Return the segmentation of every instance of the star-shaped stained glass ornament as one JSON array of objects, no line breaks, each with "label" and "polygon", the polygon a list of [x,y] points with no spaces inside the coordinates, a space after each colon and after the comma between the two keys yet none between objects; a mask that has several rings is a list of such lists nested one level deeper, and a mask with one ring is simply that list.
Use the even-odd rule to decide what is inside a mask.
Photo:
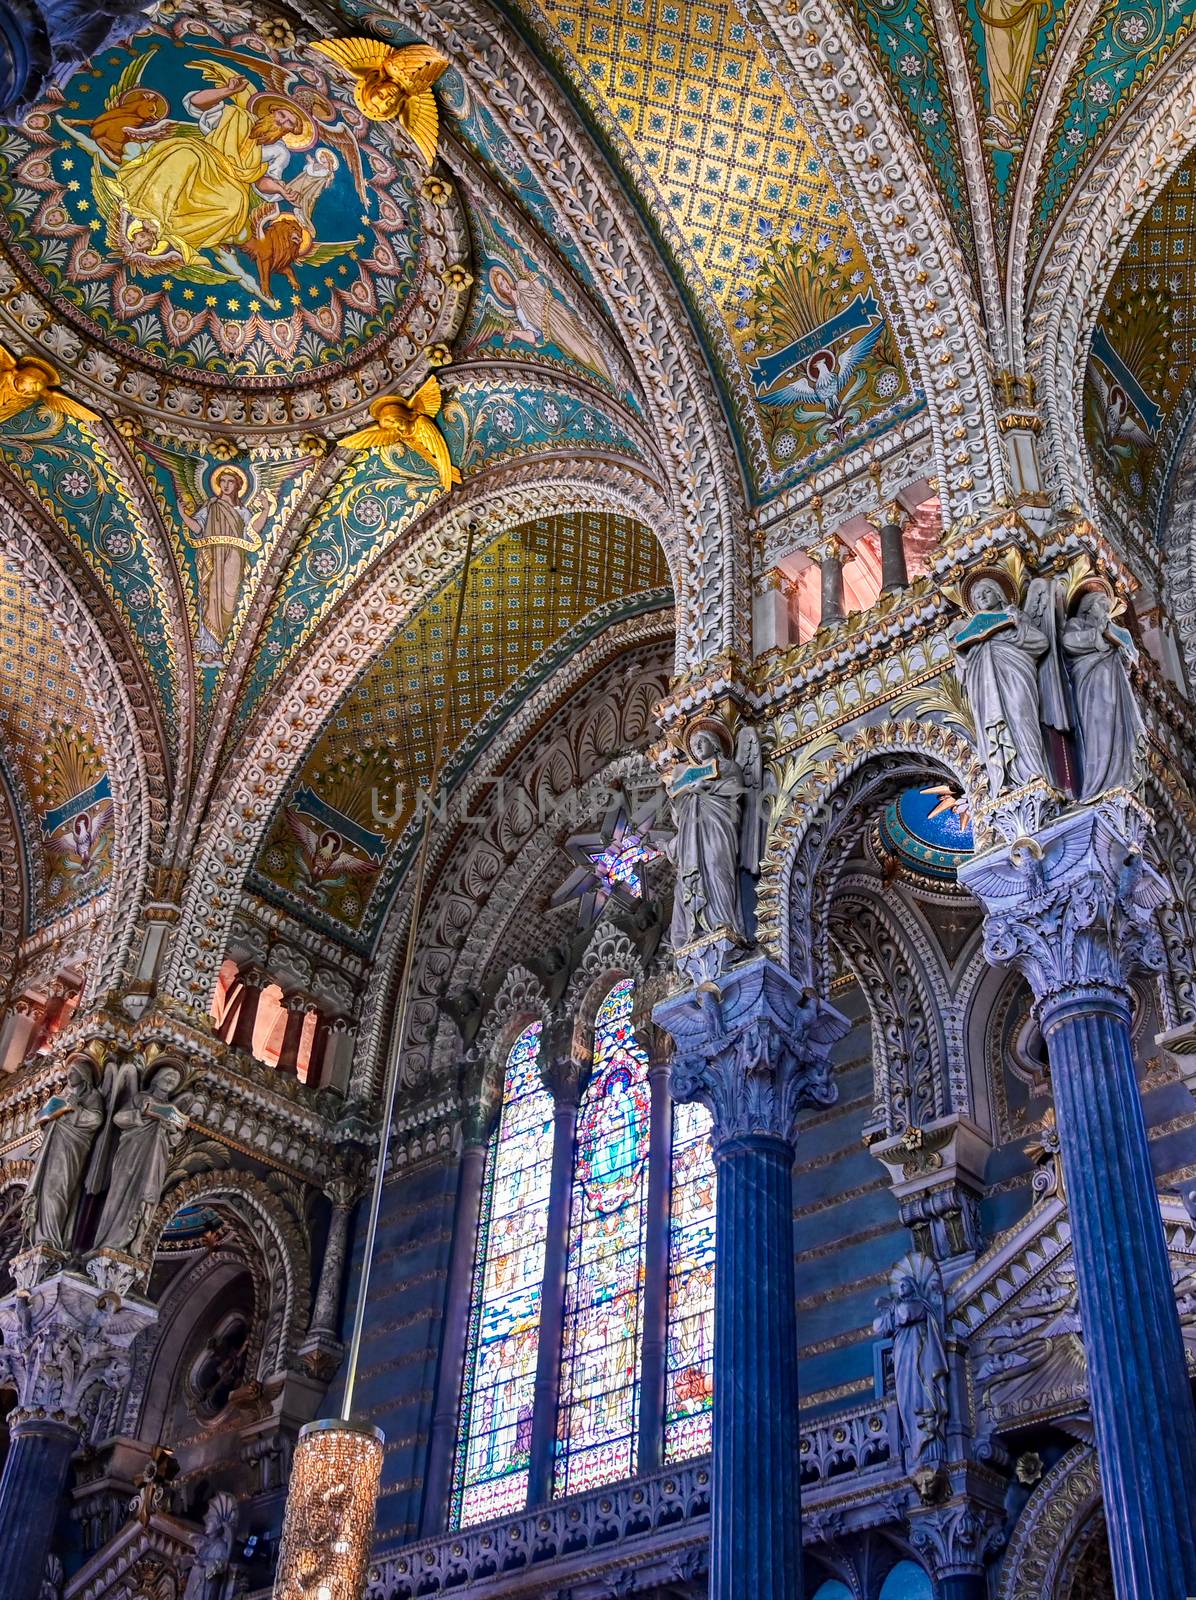
[{"label": "star-shaped stained glass ornament", "polygon": [[610,808],[598,830],[574,835],[563,846],[575,863],[574,870],[552,897],[550,904],[555,907],[576,899],[580,924],[587,928],[597,921],[609,900],[613,898],[630,907],[644,898],[643,866],[660,857],[666,831],[655,826],[655,815],[650,807],[630,818],[621,804]]}]

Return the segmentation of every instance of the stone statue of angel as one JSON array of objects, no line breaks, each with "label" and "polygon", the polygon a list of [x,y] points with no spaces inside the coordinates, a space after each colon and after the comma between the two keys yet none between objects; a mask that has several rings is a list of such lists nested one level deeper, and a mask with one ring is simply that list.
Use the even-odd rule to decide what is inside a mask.
[{"label": "stone statue of angel", "polygon": [[[1038,670],[1052,650],[1053,599],[1045,588],[1031,586],[1036,616],[1019,606],[1020,586],[1005,568],[982,568],[969,575],[964,587],[964,602],[972,614],[952,625],[950,637],[962,683],[975,720],[979,752],[985,764],[992,798],[1049,775],[1042,730],[1043,690]],[[1066,713],[1060,684],[1059,700],[1047,708],[1051,717]]]},{"label": "stone statue of angel", "polygon": [[676,888],[671,933],[674,950],[721,931],[739,942],[747,943],[740,873],[758,874],[763,842],[761,748],[755,730],[745,724],[733,746],[730,730],[720,718],[703,716],[690,725],[685,742],[686,759],[673,766],[666,787],[677,833],[668,847],[676,866]]},{"label": "stone statue of angel", "polygon": [[1145,730],[1129,671],[1138,659],[1138,651],[1130,632],[1114,620],[1117,608],[1115,592],[1105,579],[1096,578],[1082,582],[1073,613],[1063,628],[1062,643],[1072,669],[1082,764],[1081,799],[1091,799],[1113,788],[1135,789],[1140,782]]},{"label": "stone statue of angel", "polygon": [[911,1476],[934,1477],[947,1458],[946,1430],[949,1411],[948,1366],[944,1337],[945,1301],[940,1271],[932,1259],[915,1251],[901,1259],[890,1274],[890,1294],[878,1303],[879,1313],[874,1323],[875,1333],[892,1338],[895,1391]]},{"label": "stone statue of angel", "polygon": [[145,1088],[136,1090],[125,1104],[114,1112],[113,1121],[119,1131],[107,1194],[97,1229],[95,1247],[134,1252],[141,1242],[144,1230],[162,1194],[170,1159],[186,1131],[190,1119],[174,1099],[185,1077],[182,1068],[169,1061],[153,1069]]}]

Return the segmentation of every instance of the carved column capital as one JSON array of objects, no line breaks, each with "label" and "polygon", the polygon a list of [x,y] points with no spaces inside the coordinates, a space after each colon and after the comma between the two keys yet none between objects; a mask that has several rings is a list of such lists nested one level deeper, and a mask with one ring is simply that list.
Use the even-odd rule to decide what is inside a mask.
[{"label": "carved column capital", "polygon": [[986,910],[985,949],[991,963],[1016,965],[1029,983],[1041,1013],[1076,998],[1110,992],[1126,1000],[1129,973],[1136,968],[1161,970],[1166,956],[1154,912],[1171,898],[1166,882],[1144,859],[1143,851],[1150,815],[1127,794],[1069,811],[1030,836],[985,852],[960,867],[959,879],[981,902]]},{"label": "carved column capital", "polygon": [[785,969],[760,957],[721,974],[718,984],[708,981],[656,1006],[654,1018],[674,1039],[675,1051],[670,1072],[670,1087],[676,1101],[700,1100],[712,1111],[714,1150],[729,1141],[763,1135],[792,1144],[796,1140],[798,1111],[803,1104],[830,1104],[838,1093],[830,1078],[829,1046],[847,1032],[849,1024],[835,1008],[805,992]]},{"label": "carved column capital", "polygon": [[157,1318],[157,1308],[138,1298],[123,1299],[80,1274],[62,1272],[28,1290],[19,1290],[0,1301],[0,1372],[17,1393],[17,1405],[9,1423],[42,1418],[65,1423],[84,1435],[87,1415],[94,1413],[97,1389],[118,1390],[127,1378],[130,1348],[137,1335]]},{"label": "carved column capital", "polygon": [[937,1581],[981,1573],[987,1560],[997,1553],[1004,1543],[1004,1515],[1000,1510],[969,1499],[963,1499],[941,1506],[912,1513],[910,1517],[910,1542]]}]

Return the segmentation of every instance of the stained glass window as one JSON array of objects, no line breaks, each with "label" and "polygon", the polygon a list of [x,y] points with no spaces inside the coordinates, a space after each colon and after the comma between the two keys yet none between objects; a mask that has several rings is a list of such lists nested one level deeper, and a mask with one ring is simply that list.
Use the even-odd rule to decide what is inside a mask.
[{"label": "stained glass window", "polygon": [[458,1450],[453,1503],[454,1525],[467,1526],[498,1517],[526,1505],[552,1154],[553,1100],[540,1079],[538,1061],[541,1025],[535,1022],[518,1037],[507,1060],[501,1117],[487,1157],[461,1416],[464,1424]]},{"label": "stained glass window", "polygon": [[635,982],[626,978],[613,987],[598,1010],[595,1026],[593,1075],[579,1110],[570,1223],[555,1483],[558,1496],[634,1475],[636,1467],[650,1111],[647,1055],[635,1040],[630,1024]]},{"label": "stained glass window", "polygon": [[711,1118],[707,1109],[696,1101],[674,1106],[669,1244],[668,1323],[665,1387],[664,1460],[684,1460],[710,1450],[713,1382],[715,1231],[715,1172],[710,1140]]}]

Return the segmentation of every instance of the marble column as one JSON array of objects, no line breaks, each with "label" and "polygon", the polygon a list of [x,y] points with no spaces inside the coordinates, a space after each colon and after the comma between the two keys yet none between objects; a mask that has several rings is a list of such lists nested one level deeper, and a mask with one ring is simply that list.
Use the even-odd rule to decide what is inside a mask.
[{"label": "marble column", "polygon": [[264,975],[256,969],[248,968],[240,974],[240,996],[235,1019],[226,1040],[232,1047],[251,1054],[263,984]]},{"label": "marble column", "polygon": [[312,1009],[312,1003],[305,994],[293,992],[284,996],[283,1004],[286,1012],[286,1021],[278,1062],[278,1070],[295,1073],[297,1069],[299,1051],[308,1012]]},{"label": "marble column", "polygon": [[788,971],[759,957],[656,1006],[653,1017],[676,1043],[669,1083],[676,1101],[700,1100],[712,1111],[712,1142],[718,1182],[710,1570],[710,1600],[801,1600],[802,1586],[796,1291],[794,1263],[792,1174],[799,1108],[805,1103],[829,1104],[835,1097],[827,1052],[849,1025],[835,1009],[806,995]]},{"label": "marble column", "polygon": [[318,1282],[308,1329],[298,1353],[304,1367],[312,1376],[329,1383],[339,1367],[344,1348],[339,1333],[341,1291],[348,1252],[350,1224],[358,1198],[358,1192],[350,1183],[336,1182],[327,1191],[332,1204]]},{"label": "marble column", "polygon": [[908,586],[909,581],[904,539],[903,512],[898,502],[892,502],[868,518],[878,532],[882,573],[882,592],[898,591]]},{"label": "marble column", "polygon": [[[119,1391],[127,1376],[130,1348],[138,1333],[156,1319],[156,1308],[137,1298],[122,1299],[114,1284],[104,1284],[101,1262],[100,1282],[67,1271],[19,1289],[0,1302],[0,1381],[17,1391],[17,1403],[9,1418],[11,1442],[0,1485],[0,1594],[7,1600],[38,1600],[43,1574],[63,1502],[72,1455],[88,1439],[84,1415],[93,1414],[96,1388]],[[19,1284],[37,1271],[42,1252],[29,1252],[13,1261]]]},{"label": "marble column", "polygon": [[[960,1498],[943,1505],[910,1512],[910,1541],[934,1579],[938,1600],[986,1600],[988,1593],[984,1564],[999,1552],[1003,1543],[1004,1509],[1000,1502],[990,1503],[971,1498]],[[994,1486],[985,1485],[991,1498]]]},{"label": "marble column", "polygon": [[551,1499],[557,1427],[574,1150],[579,1103],[583,1085],[584,1068],[568,1054],[557,1054],[547,1038],[542,1044],[542,1075],[554,1098],[553,1146],[535,1386],[528,1503],[533,1506],[547,1503]]},{"label": "marble column", "polygon": [[421,1537],[431,1537],[447,1529],[461,1401],[485,1172],[487,1147],[494,1123],[495,1106],[478,1093],[471,1095],[462,1122],[462,1143],[438,1369],[420,1528]]},{"label": "marble column", "polygon": [[1168,896],[1161,879],[1141,858],[1150,818],[1125,795],[1075,809],[1017,843],[987,851],[961,868],[960,877],[986,907],[985,941],[990,961],[1015,964],[1029,982],[1047,1049],[1067,1198],[1103,1496],[1118,1600],[1172,1600],[1196,1593],[1196,1422],[1132,1050],[1128,972],[1135,966],[1158,971],[1165,957],[1152,909]]},{"label": "marble column", "polygon": [[834,625],[844,620],[845,610],[843,567],[852,557],[851,548],[839,534],[833,532],[808,552],[819,566],[821,579],[821,607],[820,626]]}]

